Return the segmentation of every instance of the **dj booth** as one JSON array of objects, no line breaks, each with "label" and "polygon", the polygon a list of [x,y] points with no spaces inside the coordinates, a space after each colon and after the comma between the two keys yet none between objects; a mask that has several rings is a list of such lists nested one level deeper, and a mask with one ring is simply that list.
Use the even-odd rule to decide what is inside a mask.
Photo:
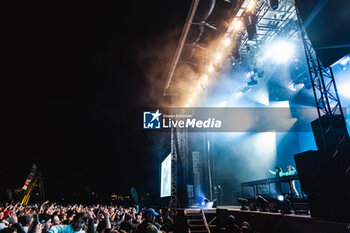
[{"label": "dj booth", "polygon": [[[294,180],[295,182],[299,181],[298,175],[296,174],[294,175],[271,178],[241,183],[242,197],[245,198],[250,199],[254,199],[259,195],[261,195],[267,197],[277,197],[278,195],[285,194],[290,195],[292,194],[288,183]],[[305,196],[304,195],[301,189],[299,189],[301,192],[301,197]]]}]

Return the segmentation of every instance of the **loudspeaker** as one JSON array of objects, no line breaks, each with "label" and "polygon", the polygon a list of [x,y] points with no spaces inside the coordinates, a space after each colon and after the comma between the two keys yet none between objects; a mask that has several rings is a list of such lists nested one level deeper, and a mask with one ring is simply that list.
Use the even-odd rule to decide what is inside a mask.
[{"label": "loudspeaker", "polygon": [[327,218],[341,220],[345,220],[350,218],[350,211],[348,211],[348,206],[350,202],[350,196],[348,180],[349,181],[347,176],[341,172],[336,170],[339,166],[339,161],[329,156],[327,153],[319,151],[308,151],[294,155],[294,157],[302,190],[306,193],[308,197],[311,217]]},{"label": "loudspeaker", "polygon": [[313,131],[318,150],[324,152],[330,153],[334,153],[334,151],[339,143],[341,141],[344,145],[349,144],[349,137],[346,126],[343,116],[339,115],[329,116],[330,115],[325,115],[311,122],[311,124]]},{"label": "loudspeaker", "polygon": [[305,194],[316,193],[321,191],[321,175],[322,177],[320,166],[320,162],[321,156],[319,152],[311,150],[309,151],[304,152],[294,155],[294,159],[296,164],[296,168],[298,173],[298,175],[300,182],[301,187]]},{"label": "loudspeaker", "polygon": [[216,209],[217,223],[217,227],[218,229],[225,228],[227,224],[228,214],[228,210],[226,209],[222,209],[218,208]]},{"label": "loudspeaker", "polygon": [[317,151],[308,151],[294,155],[294,157],[302,190],[307,194],[309,202],[310,212],[312,217],[319,217],[328,218],[332,217],[332,207],[330,204],[330,189],[329,184],[330,184],[327,172],[329,172],[328,168],[330,159],[327,162],[327,158],[321,152]]}]

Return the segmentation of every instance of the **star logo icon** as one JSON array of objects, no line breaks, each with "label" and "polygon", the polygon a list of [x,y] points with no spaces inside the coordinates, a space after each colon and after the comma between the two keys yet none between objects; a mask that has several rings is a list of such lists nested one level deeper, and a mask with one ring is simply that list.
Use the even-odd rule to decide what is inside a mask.
[{"label": "star logo icon", "polygon": [[156,112],[151,114],[153,117],[151,121],[152,122],[155,120],[159,121],[159,115],[160,117],[162,113],[159,113],[159,109],[158,108]]}]

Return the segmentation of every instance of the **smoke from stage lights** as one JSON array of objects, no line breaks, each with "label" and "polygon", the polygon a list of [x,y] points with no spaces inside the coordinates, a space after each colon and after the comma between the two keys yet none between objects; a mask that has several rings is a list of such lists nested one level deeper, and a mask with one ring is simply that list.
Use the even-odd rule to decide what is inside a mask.
[{"label": "smoke from stage lights", "polygon": [[271,59],[277,63],[285,63],[294,56],[294,45],[286,41],[277,41],[266,47],[265,52],[264,60],[267,59]]}]

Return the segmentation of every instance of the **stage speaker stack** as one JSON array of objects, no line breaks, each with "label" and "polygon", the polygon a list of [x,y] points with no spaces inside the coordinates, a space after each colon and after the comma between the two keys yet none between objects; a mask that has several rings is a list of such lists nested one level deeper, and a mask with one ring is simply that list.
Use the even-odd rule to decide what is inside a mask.
[{"label": "stage speaker stack", "polygon": [[[319,151],[309,151],[295,155],[295,160],[301,184],[306,194],[308,194],[311,216],[329,218],[350,221],[350,141],[343,116],[336,115],[334,116],[323,116],[315,120],[311,123],[318,150]],[[304,25],[305,30],[313,48],[324,67],[330,67],[346,55],[350,53],[350,47],[348,46],[350,39],[350,33],[343,28],[350,28],[350,17],[348,17],[350,10],[350,1],[340,0],[325,1],[313,0],[294,0],[297,12]]]},{"label": "stage speaker stack", "polygon": [[344,220],[350,220],[350,141],[343,116],[324,116],[315,120],[311,123],[318,151],[307,151],[294,156],[301,185],[303,190],[308,196],[311,216],[316,217]]}]

